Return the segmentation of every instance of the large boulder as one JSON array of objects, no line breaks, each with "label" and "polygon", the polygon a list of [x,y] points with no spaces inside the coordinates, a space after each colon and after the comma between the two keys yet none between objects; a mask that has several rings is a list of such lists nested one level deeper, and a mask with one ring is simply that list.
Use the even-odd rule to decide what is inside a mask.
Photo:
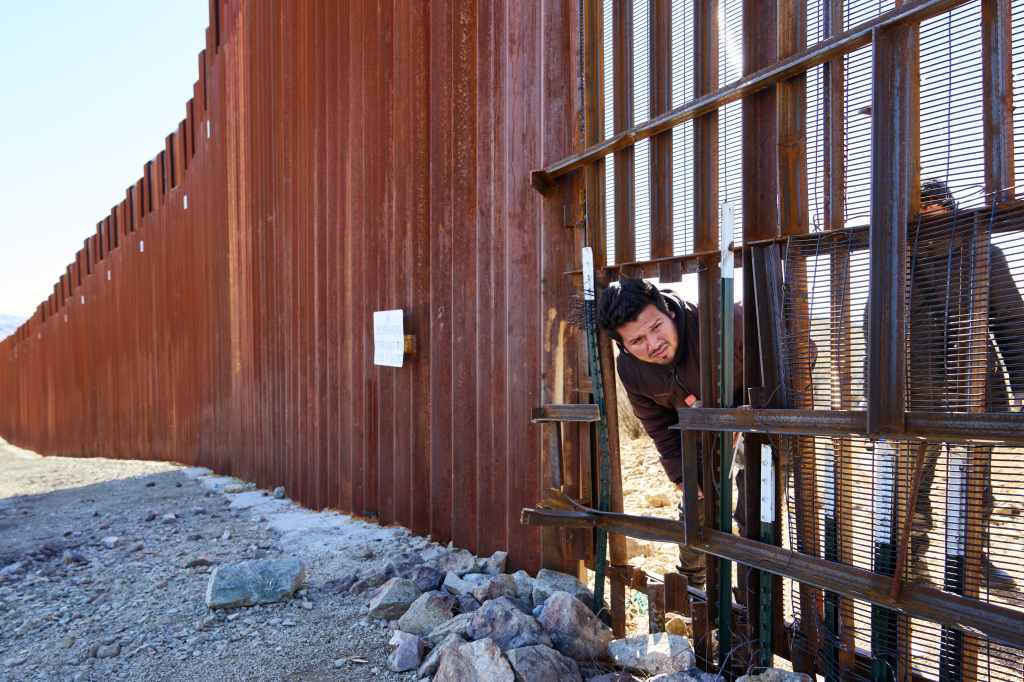
[{"label": "large boulder", "polygon": [[516,682],[583,682],[577,665],[575,661],[546,646],[535,645],[510,650],[506,652],[506,656],[513,670]]},{"label": "large boulder", "polygon": [[812,678],[804,673],[786,671],[781,669],[769,668],[758,674],[750,674],[739,677],[737,682],[811,682]]},{"label": "large boulder", "polygon": [[551,637],[554,647],[561,653],[578,660],[589,660],[604,657],[607,651],[608,644],[613,638],[613,633],[586,605],[569,593],[560,591],[552,594],[544,603],[538,620]]},{"label": "large boulder", "polygon": [[477,588],[484,586],[490,581],[492,577],[482,574],[468,574],[461,576],[453,572],[448,572],[445,577],[442,586],[443,589],[457,596],[468,595],[472,596],[473,591]]},{"label": "large boulder", "polygon": [[439,625],[451,619],[455,599],[450,595],[437,591],[432,591],[421,595],[416,599],[399,619],[397,625],[399,630],[417,635],[425,635]]},{"label": "large boulder", "polygon": [[547,569],[541,569],[538,573],[534,582],[532,594],[532,603],[533,607],[540,606],[552,594],[557,591],[568,592],[588,606],[593,605],[593,596],[589,589],[573,576],[563,573]]},{"label": "large boulder", "polygon": [[403,672],[416,669],[420,666],[423,652],[423,642],[417,635],[395,630],[388,644],[392,649],[386,661],[386,667],[393,672]]},{"label": "large boulder", "polygon": [[482,572],[487,574],[494,575],[503,574],[506,568],[508,553],[503,551],[497,551],[490,557],[483,561]]},{"label": "large boulder", "polygon": [[448,552],[437,560],[436,567],[440,570],[447,573],[454,573],[459,576],[475,572],[481,567],[483,562],[473,554],[467,550],[462,549],[460,550],[453,550]]},{"label": "large boulder", "polygon": [[611,641],[608,646],[608,655],[621,667],[642,672],[651,675],[686,671],[695,666],[695,658],[693,650],[687,638],[665,633],[658,633],[649,635],[639,635]]},{"label": "large boulder", "polygon": [[501,574],[493,577],[484,585],[477,587],[472,590],[472,595],[476,600],[482,604],[490,600],[505,596],[513,599],[517,599],[518,594],[516,581],[513,576],[506,574]]},{"label": "large boulder", "polygon": [[[696,676],[701,673],[692,674],[688,672],[674,672],[661,674],[648,678],[648,682],[703,682],[702,677]],[[711,679],[718,680],[717,676]]]},{"label": "large boulder", "polygon": [[474,614],[472,613],[465,613],[456,616],[450,620],[437,626],[429,632],[426,638],[428,642],[431,646],[436,646],[450,634],[456,634],[464,638],[468,637],[467,633]]},{"label": "large boulder", "polygon": [[465,639],[460,635],[456,633],[450,633],[438,644],[437,644],[420,666],[417,674],[419,678],[429,677],[435,674],[439,666],[441,657],[443,656],[444,652],[451,648],[456,648],[465,643]]},{"label": "large boulder", "polygon": [[402,616],[421,594],[415,583],[405,578],[392,578],[379,588],[377,593],[370,602],[368,617],[372,619],[395,620]]},{"label": "large boulder", "polygon": [[473,614],[466,632],[469,639],[474,640],[490,638],[504,651],[510,649],[540,644],[547,646],[552,644],[551,639],[534,617],[521,611],[516,604],[506,597],[500,597],[485,604]]},{"label": "large boulder", "polygon": [[288,598],[305,585],[306,569],[304,562],[294,558],[253,560],[219,566],[214,569],[209,580],[206,593],[206,605],[210,608],[230,608],[278,602]]},{"label": "large boulder", "polygon": [[535,583],[535,579],[523,570],[519,570],[512,575],[517,587],[517,598],[532,609],[535,605],[532,600],[532,596]]},{"label": "large boulder", "polygon": [[515,678],[509,663],[504,657],[498,645],[493,640],[485,639],[464,644],[456,648],[449,648],[441,657],[439,666],[433,682],[515,682]]},{"label": "large boulder", "polygon": [[427,565],[420,565],[415,567],[405,576],[413,581],[421,591],[426,592],[438,589],[441,585],[445,576],[443,573],[432,567]]}]

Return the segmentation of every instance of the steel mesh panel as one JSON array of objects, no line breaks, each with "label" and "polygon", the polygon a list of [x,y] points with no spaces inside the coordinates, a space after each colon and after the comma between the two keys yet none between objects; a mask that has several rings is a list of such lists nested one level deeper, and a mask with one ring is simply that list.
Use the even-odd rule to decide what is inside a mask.
[{"label": "steel mesh panel", "polygon": [[[650,37],[649,2],[634,2],[632,6],[633,14],[633,121],[638,123],[650,119]],[[651,256],[651,162],[651,140],[648,138],[637,142],[634,148],[635,246],[635,257],[628,260],[648,260]]]},{"label": "steel mesh panel", "polygon": [[[719,203],[729,202],[733,205],[734,225],[734,240],[736,244],[742,243],[743,205],[743,135],[742,112],[743,100],[728,104],[719,110]],[[719,83],[724,86],[738,80],[743,74],[743,0],[721,0],[719,8]]]},{"label": "steel mesh panel", "polygon": [[[602,8],[603,34],[602,56],[603,60],[603,96],[604,140],[614,136],[614,93],[613,32],[613,0],[604,0]],[[607,264],[616,264],[615,239],[615,159],[613,153],[604,157],[605,171],[605,194],[604,229]]]},{"label": "steel mesh panel", "polygon": [[[672,129],[672,153],[673,255],[689,254],[693,249],[694,215],[694,184],[693,180],[694,158],[694,122],[690,120]],[[672,80],[672,107],[677,107],[694,100],[694,0],[672,0],[672,53],[671,58]]]}]

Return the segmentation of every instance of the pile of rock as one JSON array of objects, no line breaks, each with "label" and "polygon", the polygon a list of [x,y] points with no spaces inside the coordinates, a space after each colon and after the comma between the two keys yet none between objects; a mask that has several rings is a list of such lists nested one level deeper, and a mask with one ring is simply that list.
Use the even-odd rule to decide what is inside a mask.
[{"label": "pile of rock", "polygon": [[[506,574],[506,553],[498,552],[485,560],[467,551],[433,545],[420,552],[408,552],[388,562],[384,568],[348,577],[349,591],[368,597],[367,618],[391,622],[393,630],[387,667],[395,673],[416,670],[420,679],[438,682],[470,682],[478,680],[517,682],[580,681],[600,668],[620,667],[648,677],[690,673],[694,665],[694,653],[686,637],[664,633],[614,640],[612,632],[591,610],[593,594],[573,576],[543,569],[534,577],[523,571]],[[668,680],[701,679],[697,677],[664,677]]]}]

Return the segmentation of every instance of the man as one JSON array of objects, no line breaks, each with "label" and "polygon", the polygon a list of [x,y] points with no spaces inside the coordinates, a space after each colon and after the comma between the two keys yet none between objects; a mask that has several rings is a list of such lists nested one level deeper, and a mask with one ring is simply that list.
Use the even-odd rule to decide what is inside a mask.
[{"label": "man", "polygon": [[[979,264],[978,253],[985,254],[975,240],[985,237],[986,225],[974,226],[974,214],[958,214],[958,206],[946,183],[933,179],[922,184],[920,219],[910,226],[908,237],[910,268],[908,305],[909,367],[907,398],[909,410],[936,412],[965,412],[980,407],[989,412],[1006,412],[1010,407],[1007,380],[1017,402],[1024,396],[1024,349],[1018,339],[1024,315],[1024,304],[1002,250],[989,244],[986,258]],[[968,458],[966,447],[929,443],[911,529],[911,579],[922,584],[938,583],[929,573],[926,556],[933,525],[931,494],[939,458],[945,446],[949,450],[948,461]],[[973,306],[977,305],[975,290],[987,286],[988,329],[995,344],[984,335],[985,354],[981,357],[970,345],[977,342]],[[991,563],[986,553],[983,557],[983,576],[990,589],[1012,591],[1016,588],[1011,576]],[[989,466],[977,474],[985,481],[979,517],[985,520],[983,545],[987,546],[988,526],[994,503]],[[992,448],[974,444],[974,461],[987,461]],[[983,405],[977,404],[981,396],[967,378],[972,375],[984,382]]]},{"label": "man", "polygon": [[[677,410],[684,407],[693,407],[700,399],[699,330],[698,310],[693,304],[683,301],[670,291],[660,291],[652,284],[641,279],[624,278],[604,291],[599,302],[598,318],[601,325],[620,347],[617,370],[635,413],[654,443],[668,478],[679,486],[682,479],[681,432],[670,428],[678,423]],[[734,358],[734,405],[743,403],[742,346],[743,330],[741,305],[734,306],[735,329]],[[680,546],[680,572],[686,574],[691,585],[703,588],[706,577],[703,553]]]}]

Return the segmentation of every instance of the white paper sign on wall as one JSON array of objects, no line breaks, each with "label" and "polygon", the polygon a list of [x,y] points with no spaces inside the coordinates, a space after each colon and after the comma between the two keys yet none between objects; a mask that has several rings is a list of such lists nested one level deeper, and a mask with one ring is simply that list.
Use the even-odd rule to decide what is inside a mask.
[{"label": "white paper sign on wall", "polygon": [[397,367],[403,367],[404,351],[404,327],[402,310],[374,311],[374,365]]}]

